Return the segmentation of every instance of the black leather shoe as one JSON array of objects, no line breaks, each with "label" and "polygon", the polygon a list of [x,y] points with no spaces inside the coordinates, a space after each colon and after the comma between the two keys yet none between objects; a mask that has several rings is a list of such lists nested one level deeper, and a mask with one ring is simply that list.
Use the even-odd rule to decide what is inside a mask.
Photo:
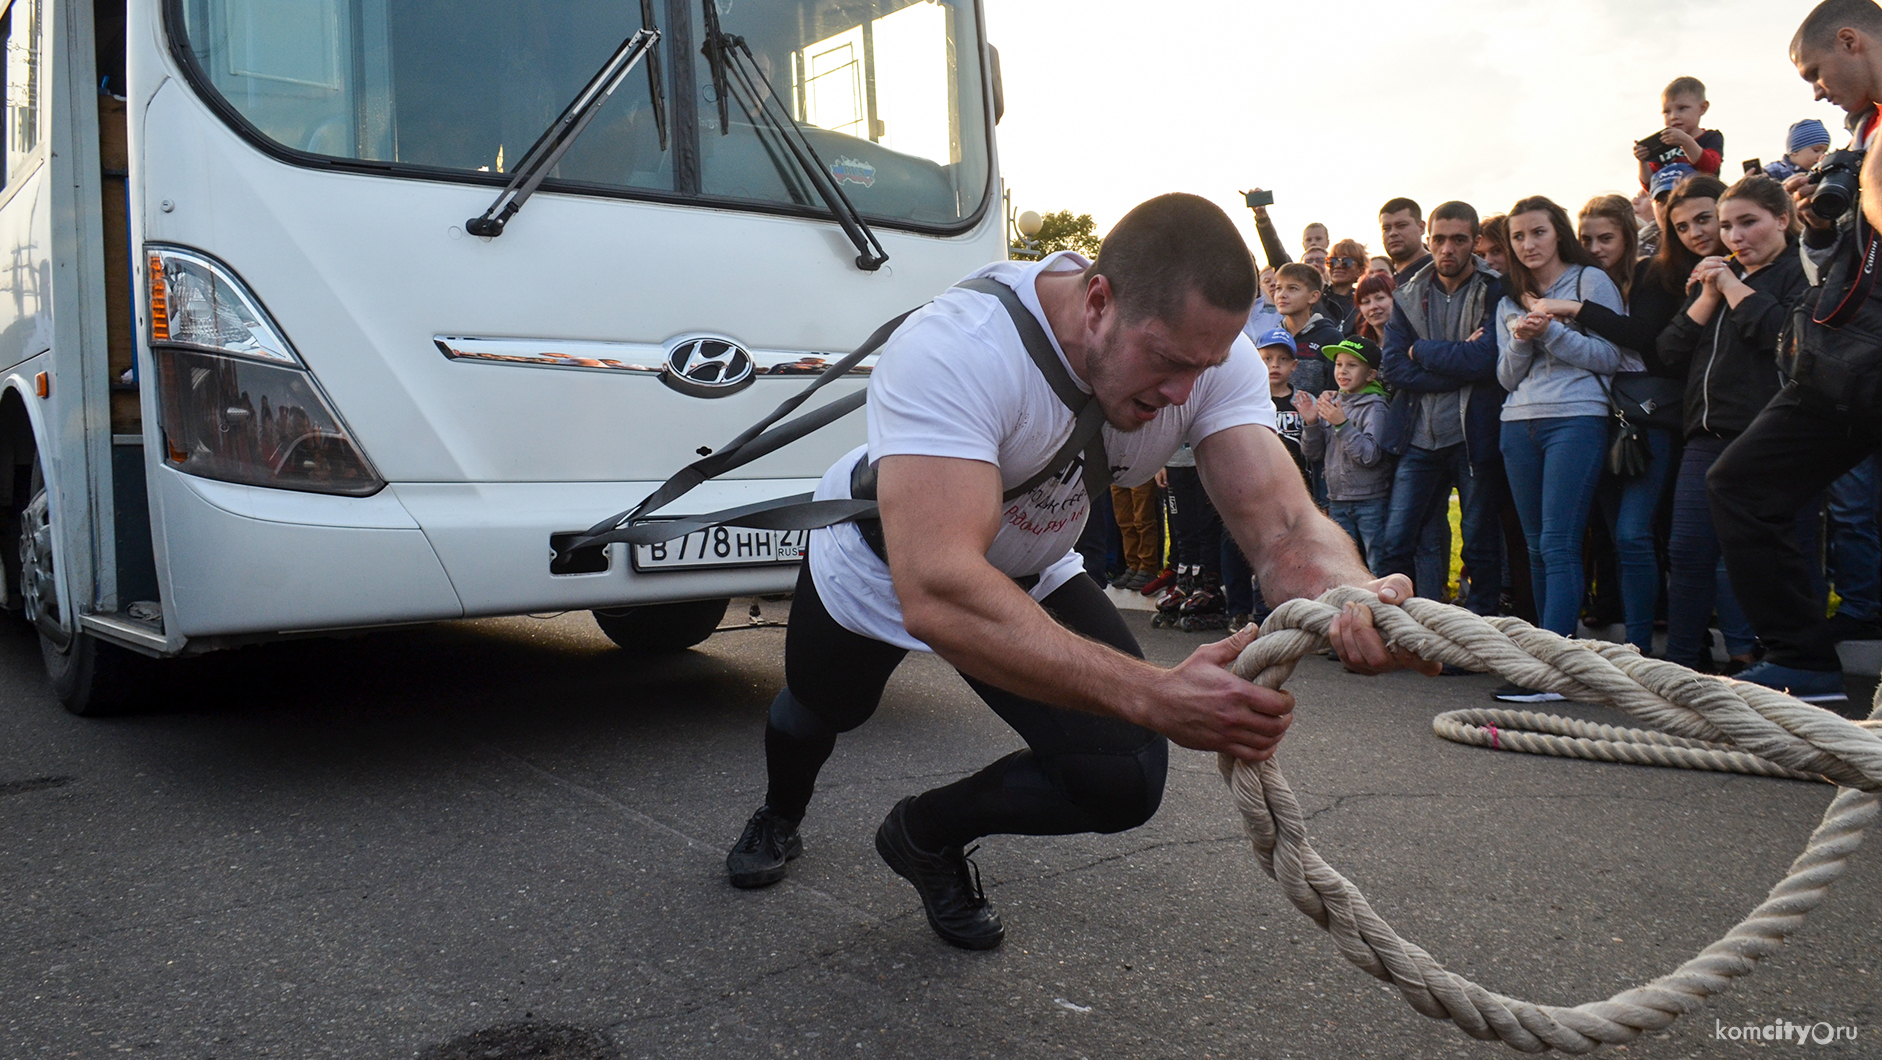
[{"label": "black leather shoe", "polygon": [[788,872],[788,862],[802,854],[802,841],[795,825],[764,806],[752,815],[739,839],[728,854],[726,864],[730,883],[735,887],[754,888],[766,886],[782,880]]},{"label": "black leather shoe", "polygon": [[891,869],[914,885],[921,897],[930,927],[944,940],[957,947],[976,950],[994,949],[1003,941],[1004,929],[999,917],[987,901],[981,887],[977,867],[958,846],[933,853],[918,849],[908,837],[905,818],[913,796],[901,799],[878,829],[875,842],[879,854]]}]

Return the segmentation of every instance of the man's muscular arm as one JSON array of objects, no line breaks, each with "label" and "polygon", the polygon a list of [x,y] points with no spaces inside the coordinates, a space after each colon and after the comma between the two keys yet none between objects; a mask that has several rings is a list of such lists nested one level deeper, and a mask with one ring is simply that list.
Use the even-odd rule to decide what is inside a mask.
[{"label": "man's muscular arm", "polygon": [[[1313,598],[1340,584],[1370,588],[1386,603],[1398,603],[1411,596],[1411,584],[1401,574],[1378,580],[1365,568],[1349,535],[1317,510],[1293,461],[1274,432],[1255,425],[1241,425],[1209,435],[1196,449],[1198,468],[1206,488],[1231,533],[1253,565],[1269,605],[1297,597]],[[1370,608],[1352,604],[1333,622],[1331,641],[1340,658],[1352,669],[1369,674],[1405,666],[1431,675],[1440,668],[1401,650],[1388,650],[1374,628]]]},{"label": "man's muscular arm", "polygon": [[1168,672],[1064,629],[1011,580],[984,559],[1001,524],[1001,480],[995,466],[976,460],[917,456],[889,456],[879,463],[878,494],[891,572],[908,632],[964,673],[1017,694],[1049,704],[1117,717],[1159,732],[1185,747],[1231,753],[1248,761],[1269,757],[1291,720],[1293,697],[1237,679],[1226,670],[1253,635],[1253,631],[1202,648]]}]

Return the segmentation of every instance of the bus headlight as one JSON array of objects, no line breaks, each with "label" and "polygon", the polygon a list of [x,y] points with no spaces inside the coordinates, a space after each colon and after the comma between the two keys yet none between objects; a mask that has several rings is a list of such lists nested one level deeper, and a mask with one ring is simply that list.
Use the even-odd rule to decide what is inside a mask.
[{"label": "bus headlight", "polygon": [[384,484],[289,343],[250,292],[225,267],[202,255],[172,247],[147,247],[150,317],[149,339],[157,370],[164,458],[169,465],[192,475],[251,485],[358,496],[376,493]]}]

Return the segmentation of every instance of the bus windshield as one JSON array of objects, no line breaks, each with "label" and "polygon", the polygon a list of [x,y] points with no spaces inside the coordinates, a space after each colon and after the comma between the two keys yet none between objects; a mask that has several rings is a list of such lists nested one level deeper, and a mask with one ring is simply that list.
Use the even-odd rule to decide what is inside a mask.
[{"label": "bus windshield", "polygon": [[[703,3],[714,3],[722,30],[744,37],[765,76],[859,212],[872,221],[922,228],[956,229],[978,215],[988,195],[990,150],[973,0],[675,0],[658,4],[672,136],[662,151],[644,68],[631,73],[552,172],[545,188],[826,214],[827,210],[760,122],[731,99],[723,125],[709,64],[698,51],[705,34]],[[174,0],[172,30],[196,86],[293,159],[412,171],[412,175],[492,180],[517,163],[615,48],[640,25],[640,5],[616,0],[399,0]]]}]

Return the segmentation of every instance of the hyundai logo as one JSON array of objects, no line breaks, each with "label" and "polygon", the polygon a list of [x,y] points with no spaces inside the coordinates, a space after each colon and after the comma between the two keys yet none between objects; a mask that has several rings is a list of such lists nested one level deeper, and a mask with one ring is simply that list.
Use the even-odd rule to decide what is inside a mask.
[{"label": "hyundai logo", "polygon": [[689,396],[715,398],[733,394],[750,385],[755,380],[755,367],[751,354],[734,343],[713,337],[681,340],[669,351],[660,378],[671,388]]}]

